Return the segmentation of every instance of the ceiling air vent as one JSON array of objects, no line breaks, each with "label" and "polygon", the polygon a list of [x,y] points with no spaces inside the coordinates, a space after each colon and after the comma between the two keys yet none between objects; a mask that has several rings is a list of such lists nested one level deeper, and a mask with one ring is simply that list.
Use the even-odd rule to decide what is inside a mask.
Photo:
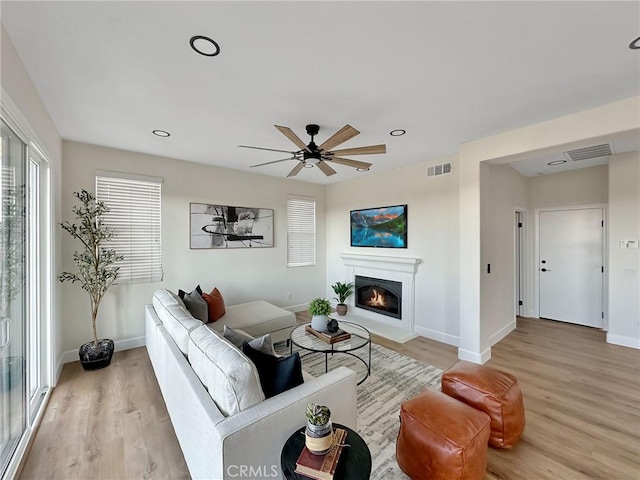
[{"label": "ceiling air vent", "polygon": [[427,167],[427,177],[439,176],[441,175],[450,174],[452,170],[452,164],[449,162],[443,164],[435,165]]},{"label": "ceiling air vent", "polygon": [[613,155],[612,154],[611,144],[603,144],[599,145],[566,151],[565,153],[570,159],[574,161],[578,161],[607,156]]}]

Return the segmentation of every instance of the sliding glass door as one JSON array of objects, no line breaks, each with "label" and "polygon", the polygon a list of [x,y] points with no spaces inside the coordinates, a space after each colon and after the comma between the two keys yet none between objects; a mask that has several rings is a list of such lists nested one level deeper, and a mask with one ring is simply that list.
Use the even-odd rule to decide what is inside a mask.
[{"label": "sliding glass door", "polygon": [[26,427],[26,389],[25,360],[26,342],[25,331],[28,315],[27,290],[27,232],[28,226],[27,213],[27,146],[3,121],[0,129],[1,139],[0,197],[2,202],[0,221],[0,467],[4,471]]}]

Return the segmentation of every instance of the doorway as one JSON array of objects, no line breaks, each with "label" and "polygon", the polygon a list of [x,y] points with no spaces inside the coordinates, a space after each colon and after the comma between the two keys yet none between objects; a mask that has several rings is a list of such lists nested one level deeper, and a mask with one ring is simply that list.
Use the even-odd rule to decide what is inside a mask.
[{"label": "doorway", "polygon": [[603,328],[604,311],[603,304],[604,266],[604,208],[600,206],[545,210],[538,211],[538,266],[537,270],[539,291],[539,317],[598,328]]}]

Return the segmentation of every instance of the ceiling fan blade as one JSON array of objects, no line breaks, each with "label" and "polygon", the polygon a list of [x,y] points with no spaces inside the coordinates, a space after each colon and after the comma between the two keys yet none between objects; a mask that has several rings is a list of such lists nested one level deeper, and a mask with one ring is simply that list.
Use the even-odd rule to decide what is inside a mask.
[{"label": "ceiling fan blade", "polygon": [[287,176],[288,177],[292,177],[297,175],[304,166],[304,162],[303,161],[299,161],[298,165],[295,166]]},{"label": "ceiling fan blade", "polygon": [[360,132],[354,128],[349,125],[346,125],[333,135],[327,139],[324,143],[319,146],[319,149],[327,151],[338,145],[343,143],[359,134]]},{"label": "ceiling fan blade", "polygon": [[338,172],[334,171],[328,164],[323,161],[321,161],[316,164],[317,166],[326,176],[330,176]]},{"label": "ceiling fan blade", "polygon": [[386,153],[386,144],[381,144],[379,145],[374,145],[362,147],[359,147],[348,149],[337,150],[330,152],[336,155],[354,155],[377,154],[382,154]]},{"label": "ceiling fan blade", "polygon": [[267,165],[281,162],[289,160],[295,160],[295,157],[291,157],[289,158],[283,159],[267,162],[255,165],[251,165],[250,168],[263,166]]},{"label": "ceiling fan blade", "polygon": [[372,164],[367,162],[364,162],[337,157],[332,157],[324,160],[331,162],[337,163],[355,168],[365,169],[369,169]]},{"label": "ceiling fan blade", "polygon": [[251,146],[243,145],[238,145],[238,147],[262,150],[278,152],[294,154],[297,153],[292,151],[283,150],[268,148]]},{"label": "ceiling fan blade", "polygon": [[275,127],[297,146],[302,150],[309,152],[311,152],[307,146],[304,143],[290,128],[282,126],[274,125]]}]

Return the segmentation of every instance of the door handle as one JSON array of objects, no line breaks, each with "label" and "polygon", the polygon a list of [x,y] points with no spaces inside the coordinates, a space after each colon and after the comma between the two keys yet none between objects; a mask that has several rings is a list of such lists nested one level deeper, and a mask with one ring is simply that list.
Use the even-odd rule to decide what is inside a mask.
[{"label": "door handle", "polygon": [[10,341],[10,319],[6,317],[2,317],[1,324],[2,342],[0,345],[0,350],[5,349],[9,345]]},{"label": "door handle", "polygon": [[543,268],[542,267],[541,271],[544,272],[551,271],[549,269]]}]

